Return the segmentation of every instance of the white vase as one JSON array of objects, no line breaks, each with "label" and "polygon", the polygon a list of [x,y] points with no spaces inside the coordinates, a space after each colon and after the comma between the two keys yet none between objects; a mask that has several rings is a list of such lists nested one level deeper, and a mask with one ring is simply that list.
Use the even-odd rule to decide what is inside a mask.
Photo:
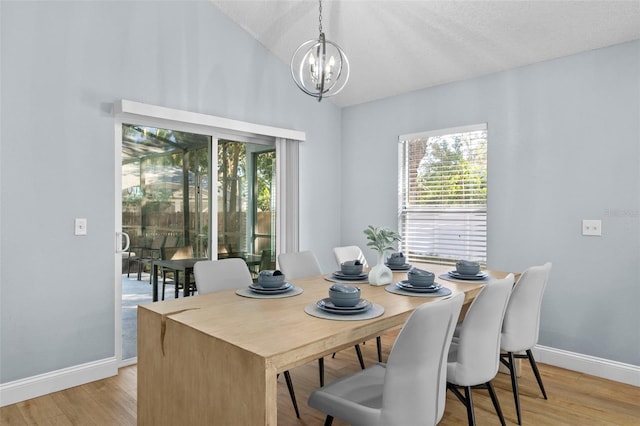
[{"label": "white vase", "polygon": [[384,253],[378,253],[378,261],[376,265],[372,267],[369,273],[368,278],[369,284],[377,286],[385,285],[391,283],[393,275],[391,269],[386,266],[384,262]]}]

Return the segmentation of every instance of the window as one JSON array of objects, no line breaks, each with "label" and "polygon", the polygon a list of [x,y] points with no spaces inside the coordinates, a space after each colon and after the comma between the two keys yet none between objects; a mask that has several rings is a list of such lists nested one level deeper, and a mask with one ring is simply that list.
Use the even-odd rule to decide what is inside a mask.
[{"label": "window", "polygon": [[460,259],[474,260],[486,265],[487,205],[487,127],[484,124],[401,136],[399,140],[399,228],[403,239],[400,248],[408,257],[410,261],[427,261],[439,263],[452,263]]}]

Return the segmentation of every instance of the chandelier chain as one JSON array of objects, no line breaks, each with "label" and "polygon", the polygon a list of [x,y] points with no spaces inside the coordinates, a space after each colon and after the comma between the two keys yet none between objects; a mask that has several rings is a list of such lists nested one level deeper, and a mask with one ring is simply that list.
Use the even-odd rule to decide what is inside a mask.
[{"label": "chandelier chain", "polygon": [[321,33],[323,32],[322,21],[322,0],[319,0],[319,33]]}]

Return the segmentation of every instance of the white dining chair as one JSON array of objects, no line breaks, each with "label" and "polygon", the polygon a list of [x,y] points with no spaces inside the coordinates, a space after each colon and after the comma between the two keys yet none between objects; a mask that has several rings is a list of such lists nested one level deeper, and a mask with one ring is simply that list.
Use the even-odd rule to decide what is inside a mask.
[{"label": "white dining chair", "polygon": [[[504,426],[505,422],[492,382],[498,372],[502,323],[514,280],[513,274],[509,274],[505,278],[492,281],[485,285],[474,299],[466,314],[462,323],[458,325],[457,336],[453,338],[448,357],[447,368],[447,388],[466,406],[469,426],[475,425],[475,419],[471,387],[481,387],[487,389],[501,423]],[[459,388],[464,388],[464,395],[460,392]]]},{"label": "white dining chair", "polygon": [[[364,268],[368,268],[368,264],[364,255],[360,247],[354,245],[348,246],[334,247],[333,251],[334,255],[338,268],[340,268],[342,263],[346,261],[353,260],[358,260],[362,263]],[[382,362],[382,350],[381,337],[377,335],[376,340],[376,345],[378,358],[378,362]]]},{"label": "white dining chair", "polygon": [[416,309],[405,323],[396,339],[386,364],[379,363],[366,369],[339,379],[326,386],[316,390],[309,396],[308,405],[319,410],[327,415],[325,426],[331,425],[333,418],[338,418],[352,425],[373,426],[400,425],[404,426],[423,425],[436,425],[441,419],[444,413],[446,397],[446,379],[447,357],[454,328],[465,296],[460,293],[448,299],[425,303]]},{"label": "white dining chair", "polygon": [[358,260],[362,263],[364,268],[368,267],[367,261],[360,247],[354,245],[348,246],[334,247],[333,251],[334,255],[338,268],[340,268],[341,264],[346,261],[353,260]]},{"label": "white dining chair", "polygon": [[[199,261],[194,264],[194,274],[196,286],[199,295],[220,291],[237,289],[246,287],[253,283],[250,272],[245,262],[240,258],[229,258],[227,259]],[[288,370],[283,373],[293,406],[297,417],[300,418],[299,411],[291,377]]]},{"label": "white dining chair", "polygon": [[[278,262],[280,270],[285,276],[286,280],[321,275],[322,273],[319,263],[315,254],[311,251],[302,251],[300,252],[281,253],[278,257]],[[324,386],[324,358],[318,358],[320,386]],[[361,368],[365,368],[364,360],[360,346],[356,343],[355,349]]]},{"label": "white dining chair", "polygon": [[549,277],[552,264],[548,262],[543,265],[531,267],[525,270],[513,288],[506,310],[502,328],[500,361],[509,369],[517,416],[518,424],[521,424],[521,413],[519,397],[518,382],[515,365],[515,359],[528,359],[544,398],[546,401],[547,395],[531,349],[537,344],[539,334],[540,312],[543,296]]},{"label": "white dining chair", "polygon": [[279,268],[285,275],[287,279],[293,279],[311,276],[321,275],[322,273],[320,265],[315,255],[312,251],[303,251],[299,252],[282,253],[278,255],[278,260]]}]

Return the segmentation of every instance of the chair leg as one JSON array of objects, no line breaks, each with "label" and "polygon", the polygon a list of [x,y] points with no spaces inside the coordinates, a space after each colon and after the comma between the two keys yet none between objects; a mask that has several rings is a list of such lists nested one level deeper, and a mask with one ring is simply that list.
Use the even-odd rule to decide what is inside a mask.
[{"label": "chair leg", "polygon": [[365,369],[365,366],[363,356],[359,344],[357,344],[356,343],[355,348],[360,365],[363,370]]},{"label": "chair leg", "polygon": [[382,362],[382,349],[381,338],[382,337],[378,336],[376,338],[377,351],[378,355],[378,362]]},{"label": "chair leg", "polygon": [[324,385],[324,358],[319,358],[318,361],[319,370],[319,374],[320,386],[323,387]]},{"label": "chair leg", "polygon": [[469,386],[464,387],[464,388],[467,412],[469,426],[475,426],[475,418],[473,404],[472,395],[472,391],[470,386]]},{"label": "chair leg", "polygon": [[542,380],[532,352],[529,348],[526,352],[528,358],[533,371],[545,400],[548,400],[547,395],[543,385]]},{"label": "chair leg", "polygon": [[490,381],[486,383],[486,386],[490,395],[492,401],[497,414],[500,420],[502,426],[506,426],[506,425],[503,414],[500,407],[495,390],[491,381]]},{"label": "chair leg", "polygon": [[521,424],[521,414],[519,396],[518,381],[516,372],[515,359],[513,352],[507,352],[508,361],[502,361],[507,367],[509,369],[514,399],[517,416],[517,420],[519,425]]},{"label": "chair leg", "polygon": [[284,372],[284,374],[285,380],[287,385],[297,418],[301,418],[300,417],[299,411],[296,399],[290,373],[288,370]]},{"label": "chair leg", "polygon": [[327,415],[324,424],[324,426],[331,426],[333,421],[333,417],[329,415]]}]

